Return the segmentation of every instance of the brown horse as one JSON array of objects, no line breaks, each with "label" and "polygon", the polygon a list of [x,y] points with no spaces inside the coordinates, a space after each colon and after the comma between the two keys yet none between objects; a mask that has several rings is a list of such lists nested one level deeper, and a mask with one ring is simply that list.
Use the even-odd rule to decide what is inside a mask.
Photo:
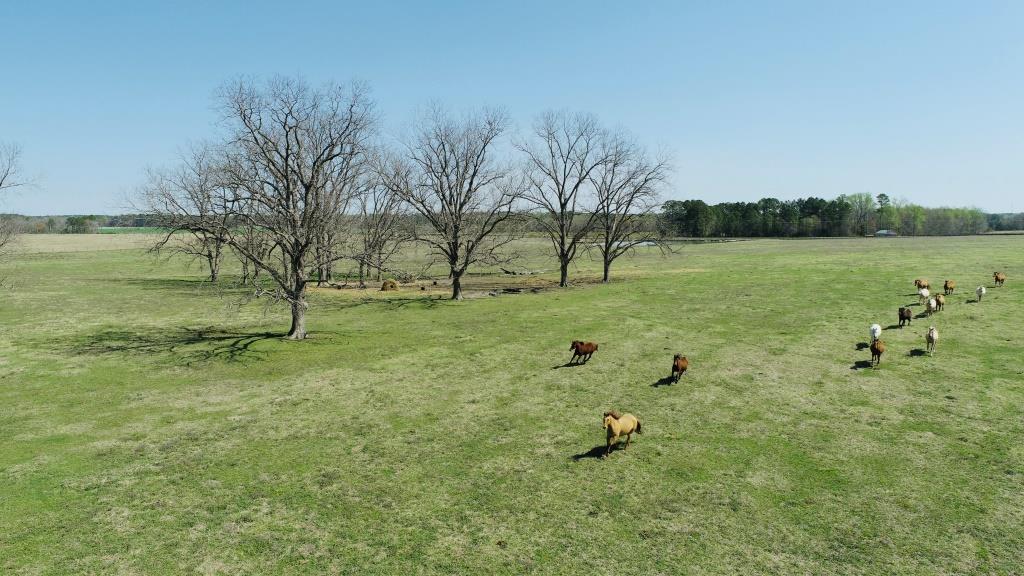
[{"label": "brown horse", "polygon": [[688,368],[688,361],[687,357],[680,354],[675,354],[673,361],[671,377],[676,384]]},{"label": "brown horse", "polygon": [[913,316],[912,309],[905,307],[900,307],[898,311],[899,325],[900,328],[904,327],[905,324],[910,324],[912,320]]},{"label": "brown horse", "polygon": [[598,350],[598,344],[596,343],[573,340],[570,347],[574,354],[568,364],[574,363],[578,359],[584,363],[588,361],[594,352]]},{"label": "brown horse", "polygon": [[884,341],[880,340],[875,340],[870,346],[872,357],[872,365],[877,367],[880,363],[881,357],[884,352],[885,352],[886,348]]},{"label": "brown horse", "polygon": [[993,275],[995,286],[1002,286],[1007,278],[1006,274],[1002,272],[994,272]]}]

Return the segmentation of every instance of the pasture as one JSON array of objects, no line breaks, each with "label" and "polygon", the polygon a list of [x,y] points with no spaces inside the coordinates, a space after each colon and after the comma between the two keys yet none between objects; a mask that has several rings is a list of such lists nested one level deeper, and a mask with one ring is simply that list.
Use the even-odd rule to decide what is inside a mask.
[{"label": "pasture", "polygon": [[[8,281],[0,305],[0,570],[9,574],[582,574],[1013,574],[1024,564],[1024,236],[758,241],[682,246],[667,257],[650,251],[616,263],[611,285],[597,284],[597,263],[582,261],[572,288],[487,296],[486,291],[513,285],[549,286],[558,279],[539,242],[523,242],[524,268],[550,270],[539,276],[476,275],[466,285],[478,296],[459,303],[442,300],[446,287],[398,291],[316,290],[311,297],[308,342],[284,342],[288,310],[255,302],[238,306],[239,291],[205,285],[202,269],[144,253],[145,235],[29,236],[0,266]],[[959,281],[943,312],[895,329],[900,305],[921,314],[912,279]],[[611,409],[634,413],[644,425],[630,447],[603,459],[602,413]],[[878,369],[867,368],[868,325],[879,322],[888,348]],[[585,365],[566,367],[571,339],[598,341],[600,348]],[[674,352],[688,355],[690,368],[678,384],[666,385]],[[929,324],[942,333],[935,356],[923,354]],[[983,303],[969,303],[979,283],[990,287]],[[993,288],[994,270],[1008,272],[1006,286]]]}]

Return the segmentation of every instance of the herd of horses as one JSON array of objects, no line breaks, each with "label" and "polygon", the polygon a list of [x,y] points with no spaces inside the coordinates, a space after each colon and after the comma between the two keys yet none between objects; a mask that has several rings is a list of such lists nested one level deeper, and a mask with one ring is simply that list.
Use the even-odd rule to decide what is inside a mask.
[{"label": "herd of horses", "polygon": [[[635,415],[611,410],[603,413],[603,425],[606,435],[606,445],[602,457],[607,458],[615,446],[619,445],[621,437],[625,437],[624,449],[629,447],[633,433],[642,434],[642,425]],[[940,299],[928,298],[930,285],[927,280],[917,279],[913,282],[926,299],[925,305],[928,314],[943,308],[945,304],[944,296],[952,295],[956,289],[956,281],[946,280],[943,287],[944,294],[935,296]],[[573,353],[568,365],[587,363],[600,346],[595,342],[573,340],[569,348]],[[871,342],[869,346],[872,356],[871,365],[877,367],[886,349],[885,343],[880,337],[882,328],[876,324],[871,326]],[[678,353],[673,356],[669,381],[677,384],[690,367],[688,357]],[[938,330],[932,325],[925,336],[927,351],[933,353],[938,341]],[[911,309],[907,307],[900,307],[898,313],[899,327],[909,324],[913,316]],[[993,275],[995,286],[1003,286],[1007,274],[996,271]],[[979,286],[977,293],[979,303],[984,292],[984,286]]]},{"label": "herd of horses", "polygon": [[[950,296],[956,291],[957,285],[956,280],[946,279],[943,285],[943,293],[932,295],[930,281],[919,278],[912,282],[918,290],[917,294],[921,303],[925,308],[924,314],[930,316],[934,313],[944,309],[946,302],[945,296]],[[872,324],[869,331],[871,341],[868,347],[871,352],[870,366],[876,367],[880,364],[882,356],[886,351],[887,347],[885,342],[881,338],[881,327],[877,324]],[[925,334],[926,350],[929,354],[934,354],[939,338],[939,334],[937,329],[933,324]],[[900,307],[898,311],[899,328],[909,325],[913,317],[913,313],[909,307]],[[1002,287],[1007,279],[1005,272],[993,272],[994,287]],[[981,285],[975,290],[976,302],[980,303],[987,292],[985,286]]]}]

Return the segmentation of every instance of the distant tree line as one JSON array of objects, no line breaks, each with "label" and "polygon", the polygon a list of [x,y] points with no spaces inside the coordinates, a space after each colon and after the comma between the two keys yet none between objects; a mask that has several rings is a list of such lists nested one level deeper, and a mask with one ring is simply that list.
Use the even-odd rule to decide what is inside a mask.
[{"label": "distant tree line", "polygon": [[864,193],[840,196],[830,200],[813,197],[784,201],[767,197],[756,202],[735,202],[710,205],[700,200],[670,200],[663,204],[658,223],[662,234],[689,237],[834,237],[871,235],[883,229],[904,236],[981,234],[989,230],[1024,230],[1024,215],[988,215],[975,208],[930,208],[891,199],[883,193],[875,197]]},{"label": "distant tree line", "polygon": [[142,228],[158,226],[159,220],[157,216],[153,215],[128,214],[122,215],[63,215],[29,216],[17,214],[0,214],[0,221],[20,234],[87,234],[99,232],[101,228],[126,228],[131,227]]},{"label": "distant tree line", "polygon": [[988,214],[988,225],[990,230],[995,231],[1013,231],[1024,230],[1024,213],[1003,213],[999,214]]}]

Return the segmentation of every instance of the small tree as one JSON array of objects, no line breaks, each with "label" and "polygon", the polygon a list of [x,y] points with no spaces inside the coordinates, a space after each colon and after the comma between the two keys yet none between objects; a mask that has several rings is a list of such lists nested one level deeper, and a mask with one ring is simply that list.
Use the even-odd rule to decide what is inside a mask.
[{"label": "small tree", "polygon": [[205,262],[210,282],[217,282],[226,244],[226,234],[230,224],[230,213],[221,207],[222,195],[217,167],[212,164],[216,154],[206,147],[192,149],[189,157],[176,169],[163,171],[150,171],[148,189],[150,206],[160,205],[164,220],[157,223],[165,231],[152,249],[157,253],[168,249]]},{"label": "small tree", "polygon": [[607,143],[607,159],[595,171],[594,179],[598,197],[596,230],[599,236],[598,247],[602,257],[603,271],[602,279],[606,284],[609,280],[611,265],[616,259],[640,245],[659,242],[655,220],[659,187],[666,181],[669,168],[665,158],[651,159],[635,144],[621,136],[614,136]]},{"label": "small tree", "polygon": [[385,177],[389,161],[379,159],[376,163],[376,172],[369,184],[359,196],[357,201],[359,208],[357,228],[361,242],[359,252],[355,255],[359,268],[359,281],[361,286],[365,284],[365,280],[371,271],[376,271],[376,280],[381,280],[383,272],[388,271],[389,263],[405,244],[412,240],[414,236],[412,229],[408,225],[407,204],[403,201],[403,197],[390,188],[386,183]]},{"label": "small tree", "polygon": [[[16,144],[0,144],[0,194],[22,186],[26,184],[20,173],[20,164],[21,150]],[[17,229],[13,221],[5,219],[0,222],[0,252],[9,246],[15,237]]]},{"label": "small tree", "polygon": [[549,239],[559,262],[561,287],[568,286],[568,269],[577,254],[579,244],[592,230],[595,217],[592,174],[607,158],[606,150],[601,144],[603,133],[594,117],[582,114],[569,115],[564,112],[548,112],[535,122],[533,142],[520,143],[517,147],[527,156],[527,179],[529,186],[524,198],[541,212],[536,220]]},{"label": "small tree", "polygon": [[500,252],[519,235],[512,224],[516,214],[513,208],[523,192],[523,182],[510,167],[497,161],[494,148],[499,137],[505,132],[508,122],[504,113],[493,110],[456,121],[437,108],[415,130],[415,136],[406,146],[406,158],[394,157],[383,174],[385,184],[425,219],[430,228],[430,233],[416,235],[447,263],[452,281],[452,300],[463,299],[461,280],[468,268],[475,263],[497,264],[508,260]]}]

